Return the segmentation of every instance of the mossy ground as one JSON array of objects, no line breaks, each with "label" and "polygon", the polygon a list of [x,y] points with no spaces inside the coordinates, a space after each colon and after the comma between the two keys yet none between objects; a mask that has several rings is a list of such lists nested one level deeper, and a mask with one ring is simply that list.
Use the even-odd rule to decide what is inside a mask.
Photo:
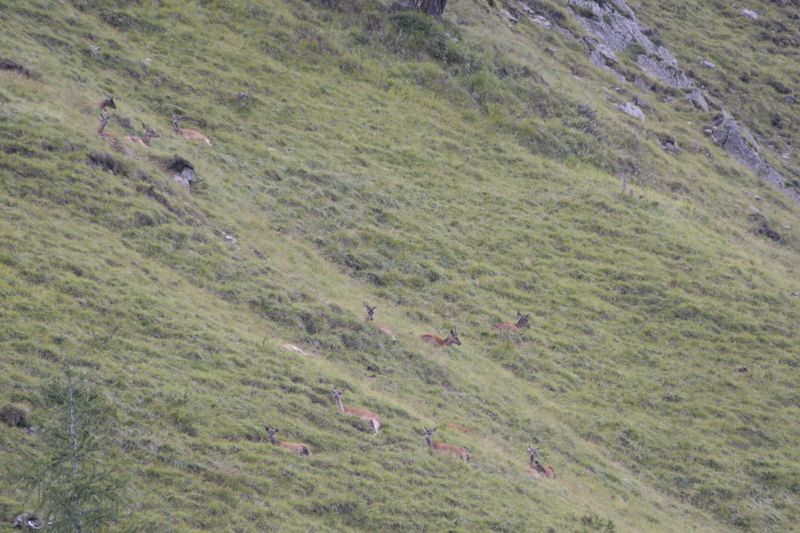
[{"label": "mossy ground", "polygon": [[[339,10],[304,1],[142,2],[13,0],[0,13],[0,51],[32,68],[33,78],[0,71],[0,401],[28,408],[33,424],[43,413],[39,385],[69,363],[103,390],[110,418],[106,459],[127,481],[128,512],[113,527],[118,530],[325,531],[329,530],[592,531],[788,530],[797,526],[800,483],[797,326],[799,322],[797,206],[743,170],[701,135],[704,117],[680,103],[657,102],[644,125],[618,113],[611,105],[631,95],[615,90],[615,78],[590,66],[580,45],[554,32],[523,24],[511,30],[483,1],[454,1],[442,25],[420,16],[387,12],[380,2],[344,2]],[[129,155],[115,152],[96,135],[98,101],[111,92],[120,104],[109,130],[121,138],[151,124],[163,137]],[[3,426],[0,431],[1,466],[16,467],[40,445],[36,436]],[[428,455],[421,426],[439,425],[438,438],[471,449],[471,464]],[[375,437],[366,423],[337,415],[332,388],[345,388],[345,402],[378,411],[386,427]],[[193,163],[201,180],[189,193],[173,182],[161,163],[177,153]],[[526,473],[526,446],[533,442],[559,474],[554,482],[534,482]],[[29,506],[24,491],[3,474],[0,509],[7,518]],[[187,142],[169,132],[172,111],[212,138],[213,146]],[[308,443],[310,459],[270,446],[262,425],[278,426],[284,439]],[[442,333],[459,326],[463,346],[438,350],[420,343],[419,333]],[[495,332],[492,323],[513,319],[517,310],[532,313],[533,328],[517,334]],[[749,215],[756,207],[781,234],[780,244],[756,234]],[[376,321],[393,329],[397,342],[363,321],[363,302],[378,306]],[[114,174],[89,164],[89,152],[109,152],[118,162]],[[684,149],[680,155],[662,153],[656,136],[673,134]],[[630,173],[636,194],[620,197],[618,172]],[[282,347],[288,341],[315,355],[303,356]]]}]

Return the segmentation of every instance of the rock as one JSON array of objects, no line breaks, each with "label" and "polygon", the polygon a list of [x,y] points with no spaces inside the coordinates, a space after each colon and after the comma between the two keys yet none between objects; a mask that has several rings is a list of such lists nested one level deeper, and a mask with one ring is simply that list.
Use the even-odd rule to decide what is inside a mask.
[{"label": "rock", "polygon": [[30,425],[27,419],[27,414],[24,410],[12,405],[6,405],[0,409],[0,421],[4,422],[12,427],[19,428],[28,428]]},{"label": "rock", "polygon": [[724,149],[736,160],[750,169],[766,182],[776,187],[789,196],[800,202],[800,194],[794,189],[787,186],[785,178],[776,170],[760,155],[758,145],[750,132],[745,128],[741,127],[729,113],[723,111],[715,117],[710,134],[715,143]]},{"label": "rock", "polygon": [[690,102],[698,109],[705,112],[709,112],[709,104],[702,90],[696,88],[689,93],[688,93],[686,98]]},{"label": "rock", "polygon": [[653,91],[655,86],[651,83],[645,79],[640,77],[636,77],[633,82],[635,86],[645,91]]},{"label": "rock", "polygon": [[657,136],[662,147],[667,152],[675,154],[680,153],[680,150],[674,137],[668,134],[664,133],[658,133]]},{"label": "rock", "polygon": [[748,372],[748,368],[745,366],[741,366],[736,369],[737,372],[742,373]]},{"label": "rock", "polygon": [[716,65],[712,62],[706,59],[705,59],[700,62],[700,63],[703,67],[711,69],[716,69]]},{"label": "rock", "polygon": [[35,514],[29,512],[25,512],[16,516],[12,524],[12,528],[17,529],[21,529],[25,528],[29,531],[38,530],[42,528],[41,522]]},{"label": "rock", "polygon": [[639,107],[644,111],[648,111],[652,110],[652,106],[646,101],[640,97],[636,96],[633,101],[634,104]]},{"label": "rock", "polygon": [[176,156],[167,163],[167,170],[174,171],[173,178],[175,181],[188,188],[197,181],[197,179],[193,165],[185,159],[179,156]]},{"label": "rock", "polygon": [[754,212],[749,215],[750,220],[756,223],[755,232],[756,234],[764,236],[776,242],[781,242],[782,239],[781,235],[770,226],[765,216],[755,209]]},{"label": "rock", "polygon": [[513,23],[517,23],[519,19],[513,15],[507,10],[501,8],[499,11],[501,15],[502,15],[511,22]]},{"label": "rock", "polygon": [[645,121],[645,115],[641,108],[632,102],[627,102],[623,104],[616,104],[615,107],[621,111],[629,115],[639,119],[643,122]]},{"label": "rock", "polygon": [[793,95],[788,95],[783,98],[785,103],[792,105],[796,104],[799,100]]},{"label": "rock", "polygon": [[760,19],[758,13],[750,9],[742,9],[740,12],[740,16],[741,16],[752,19],[752,20],[756,20]]},{"label": "rock", "polygon": [[13,60],[9,59],[0,59],[0,70],[13,71],[28,78],[31,77],[31,71],[26,67],[22,64]]}]

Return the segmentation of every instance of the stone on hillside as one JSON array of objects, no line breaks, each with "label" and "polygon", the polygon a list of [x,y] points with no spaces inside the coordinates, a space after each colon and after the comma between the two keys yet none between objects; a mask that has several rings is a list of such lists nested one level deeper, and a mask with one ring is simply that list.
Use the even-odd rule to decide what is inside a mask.
[{"label": "stone on hillside", "polygon": [[507,10],[501,8],[499,11],[501,15],[503,15],[509,22],[513,23],[517,23],[519,19]]},{"label": "stone on hillside", "polygon": [[711,69],[716,69],[716,65],[712,62],[706,59],[703,59],[700,64],[704,67]]},{"label": "stone on hillside", "polygon": [[705,112],[709,111],[709,105],[702,90],[696,88],[687,94],[687,100],[693,104],[698,109]]},{"label": "stone on hillside", "polygon": [[776,187],[789,196],[800,201],[800,194],[792,188],[787,186],[785,178],[760,155],[758,145],[750,132],[745,128],[740,126],[734,118],[724,110],[716,116],[711,127],[705,129],[710,131],[710,135],[717,145],[723,148],[736,160],[747,167],[768,183]]},{"label": "stone on hillside", "polygon": [[16,61],[10,59],[6,59],[0,58],[0,70],[4,70],[17,72],[17,73],[26,77],[30,77],[31,73],[29,69],[20,63]]},{"label": "stone on hillside", "polygon": [[750,9],[742,9],[740,12],[740,16],[741,16],[752,19],[752,20],[756,20],[760,19],[758,13]]},{"label": "stone on hillside", "polygon": [[194,166],[187,160],[179,156],[177,156],[168,162],[167,169],[174,172],[173,179],[178,183],[188,188],[197,181]]},{"label": "stone on hillside", "polygon": [[616,104],[616,108],[625,113],[635,118],[645,121],[645,115],[641,108],[632,102],[627,102],[623,104]]},{"label": "stone on hillside", "polygon": [[0,421],[4,422],[11,427],[15,427],[26,428],[30,425],[27,419],[27,414],[24,410],[12,405],[6,405],[0,409]]},{"label": "stone on hillside", "polygon": [[680,153],[680,150],[674,137],[668,134],[664,133],[658,133],[657,135],[660,143],[663,149],[668,152],[675,154]]}]

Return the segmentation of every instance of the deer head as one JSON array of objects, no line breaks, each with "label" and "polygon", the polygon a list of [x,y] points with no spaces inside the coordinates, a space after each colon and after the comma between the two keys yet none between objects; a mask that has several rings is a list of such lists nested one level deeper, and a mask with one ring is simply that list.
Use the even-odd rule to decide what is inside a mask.
[{"label": "deer head", "polygon": [[427,446],[432,446],[432,435],[438,428],[437,429],[436,427],[431,429],[423,428],[423,432],[426,442]]},{"label": "deer head", "polygon": [[141,139],[147,144],[149,143],[150,139],[155,138],[159,138],[160,136],[156,130],[143,124],[144,129],[144,133]]},{"label": "deer head", "polygon": [[264,427],[268,434],[270,441],[274,444],[275,444],[277,440],[276,435],[278,433],[278,429],[272,428],[274,429],[270,429],[266,424]]},{"label": "deer head", "polygon": [[376,306],[371,308],[368,304],[364,304],[367,312],[366,319],[368,321],[373,321],[374,317],[374,312],[376,308]]},{"label": "deer head", "polygon": [[109,95],[100,103],[99,107],[101,111],[103,111],[107,108],[116,109],[116,107],[113,95]]},{"label": "deer head", "polygon": [[516,325],[518,327],[529,327],[530,325],[529,321],[530,315],[531,314],[527,314],[523,315],[519,311],[517,312],[518,318]]},{"label": "deer head", "polygon": [[457,330],[455,328],[450,330],[450,335],[448,339],[448,341],[452,344],[461,345],[461,342],[457,334]]}]

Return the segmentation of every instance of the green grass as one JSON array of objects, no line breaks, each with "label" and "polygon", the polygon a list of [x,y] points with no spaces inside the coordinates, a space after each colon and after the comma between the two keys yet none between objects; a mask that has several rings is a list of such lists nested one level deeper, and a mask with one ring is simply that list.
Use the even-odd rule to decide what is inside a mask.
[{"label": "green grass", "polygon": [[[590,67],[581,46],[555,33],[523,23],[511,30],[476,1],[453,2],[442,25],[365,0],[332,11],[313,2],[124,2],[14,2],[0,13],[0,50],[32,68],[33,79],[0,72],[0,403],[26,407],[34,424],[45,415],[39,386],[69,363],[102,390],[110,413],[105,460],[127,478],[128,510],[113,530],[327,531],[331,530],[590,531],[789,530],[800,519],[797,384],[798,207],[735,164],[702,135],[702,115],[643,94],[655,108],[643,126],[616,111],[615,79]],[[163,136],[130,156],[115,152],[97,136],[96,102],[112,91],[131,130],[114,120],[108,129],[120,137],[152,124]],[[1,426],[0,466],[11,467],[41,447],[38,436]],[[346,388],[345,402],[379,411],[386,424],[377,437],[364,422],[338,415],[331,390]],[[427,453],[421,426],[439,425],[436,438],[470,448],[470,465]],[[174,183],[160,165],[177,153],[194,163],[201,182],[190,193]],[[554,482],[534,482],[526,473],[526,446],[533,442],[559,474]],[[0,511],[6,519],[32,505],[11,478],[0,485]],[[213,147],[191,143],[169,133],[172,111],[213,139]],[[278,426],[283,439],[308,443],[313,456],[300,458],[270,445],[262,425]],[[459,326],[464,345],[441,350],[420,343],[419,333],[442,333]],[[516,334],[495,332],[491,324],[512,319],[518,310],[532,313],[532,329]],[[758,235],[749,215],[756,206],[782,235],[780,245]],[[393,329],[396,342],[363,321],[363,301],[378,306],[376,321]],[[113,174],[88,164],[89,152],[109,152],[119,164]],[[673,134],[684,149],[677,157],[660,151],[657,133]],[[617,172],[629,172],[637,194],[621,198]],[[666,17],[661,37],[669,45],[680,19]],[[313,354],[305,357],[282,347],[288,341]],[[645,6],[643,19],[662,8]],[[690,45],[675,39],[679,55]]]}]

